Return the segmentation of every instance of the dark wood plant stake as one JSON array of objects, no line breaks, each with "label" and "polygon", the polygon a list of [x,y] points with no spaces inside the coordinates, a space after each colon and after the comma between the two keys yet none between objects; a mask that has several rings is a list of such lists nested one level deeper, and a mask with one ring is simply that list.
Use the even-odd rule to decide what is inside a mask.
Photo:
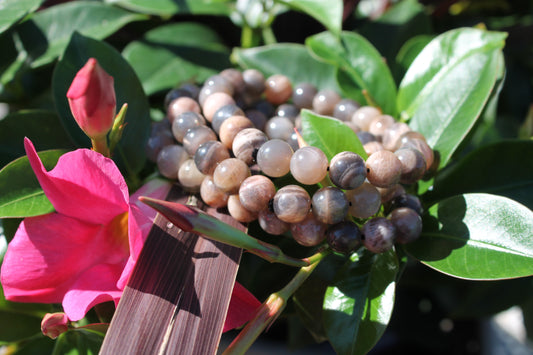
[{"label": "dark wood plant stake", "polygon": [[[114,315],[100,351],[103,355],[129,354],[215,354],[218,347],[241,255],[242,250],[225,244],[209,240],[192,233],[186,233],[170,223],[162,216],[158,214]],[[202,204],[181,190],[178,186],[174,186],[165,200],[183,203],[194,203],[208,213],[237,228],[245,230],[245,226],[230,217]]]}]

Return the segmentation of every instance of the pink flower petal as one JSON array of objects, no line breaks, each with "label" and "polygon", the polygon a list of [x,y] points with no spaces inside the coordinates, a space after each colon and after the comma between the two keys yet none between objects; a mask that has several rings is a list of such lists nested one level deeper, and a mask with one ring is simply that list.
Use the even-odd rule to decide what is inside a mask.
[{"label": "pink flower petal", "polygon": [[128,190],[124,179],[113,161],[91,150],[81,149],[64,154],[59,160],[55,168],[47,172],[39,158],[31,141],[26,138],[24,142],[27,155],[41,186],[57,212],[84,221],[97,224],[106,224],[117,215],[128,211]]},{"label": "pink flower petal", "polygon": [[245,288],[240,284],[237,281],[234,286],[225,322],[223,332],[239,327],[243,325],[254,317],[256,311],[262,304]]},{"label": "pink flower petal", "polygon": [[75,321],[79,320],[84,317],[87,312],[95,305],[101,303],[108,301],[113,301],[117,304],[122,294],[122,290],[119,290],[116,286],[116,277],[122,270],[124,266],[116,265],[111,265],[99,264],[81,274],[79,278],[70,288],[66,293],[62,303],[65,312],[68,316],[70,320]]},{"label": "pink flower petal", "polygon": [[[124,236],[111,234],[114,230],[113,224],[106,226],[89,224],[57,213],[53,213],[42,216],[27,218],[22,222],[13,239],[8,246],[1,269],[1,280],[6,299],[19,302],[52,303],[61,302],[65,294],[81,281],[88,291],[103,292],[119,292],[115,284],[122,272],[128,256],[126,241],[121,240]],[[96,265],[104,267],[107,271],[89,275],[91,279],[85,279],[87,270],[93,270]],[[107,290],[100,289],[103,282],[110,286]]]}]

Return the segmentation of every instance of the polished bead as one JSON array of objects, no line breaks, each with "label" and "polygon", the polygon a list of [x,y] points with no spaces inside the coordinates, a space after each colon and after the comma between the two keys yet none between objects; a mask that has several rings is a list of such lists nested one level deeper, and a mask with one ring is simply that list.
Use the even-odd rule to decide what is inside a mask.
[{"label": "polished bead", "polygon": [[257,219],[258,214],[256,212],[252,212],[246,209],[240,202],[238,194],[234,194],[229,196],[227,204],[228,211],[231,216],[236,220],[243,223],[248,223],[253,221]]},{"label": "polished bead", "polygon": [[194,156],[194,160],[197,167],[200,172],[206,175],[212,175],[217,165],[222,161],[231,157],[227,149],[221,142],[217,141],[207,141],[199,146]]},{"label": "polished bead", "polygon": [[290,227],[290,224],[281,220],[276,216],[274,212],[270,211],[268,208],[260,211],[258,215],[258,222],[262,229],[266,232],[272,235],[280,235],[288,231]]},{"label": "polished bead", "polygon": [[314,193],[312,197],[312,210],[318,220],[323,223],[328,224],[334,224],[344,220],[349,208],[347,197],[341,189],[330,186],[322,187]]},{"label": "polished bead", "polygon": [[167,117],[170,123],[171,123],[181,114],[185,112],[192,111],[200,114],[201,110],[200,106],[197,101],[189,97],[183,96],[171,101],[168,107],[167,112]]},{"label": "polished bead", "polygon": [[224,121],[228,118],[232,116],[241,115],[239,116],[244,116],[242,109],[235,104],[229,104],[221,107],[214,113],[213,118],[211,122],[211,125],[214,131],[218,134],[221,126]]},{"label": "polished bead", "polygon": [[208,205],[215,208],[226,207],[229,195],[220,189],[215,185],[212,176],[206,175],[200,186],[200,195],[203,201]]},{"label": "polished bead", "polygon": [[412,148],[420,151],[424,156],[426,163],[426,168],[430,168],[433,164],[434,158],[434,153],[433,151],[425,141],[425,140],[415,138],[411,138],[401,145],[399,149],[404,148]]},{"label": "polished bead", "polygon": [[295,151],[291,158],[290,165],[290,170],[293,177],[299,182],[303,184],[309,185],[318,183],[324,179],[328,172],[327,170],[328,166],[328,160],[325,154],[318,148],[311,146],[306,146]]},{"label": "polished bead", "polygon": [[300,109],[296,106],[293,104],[280,104],[275,111],[275,116],[284,117],[288,118],[289,119],[294,123],[295,118],[300,114]]},{"label": "polished bead", "polygon": [[174,138],[170,130],[165,131],[161,131],[151,135],[148,139],[145,150],[147,158],[152,162],[156,162],[158,155],[162,148],[168,145],[174,144],[175,142]]},{"label": "polished bead", "polygon": [[294,131],[294,124],[289,118],[276,116],[269,119],[266,123],[265,128],[265,132],[270,139],[278,139],[285,140],[289,139],[291,135]]},{"label": "polished bead", "polygon": [[249,128],[254,128],[253,124],[248,118],[238,115],[240,116],[232,116],[225,120],[220,127],[219,134],[219,139],[228,149],[232,148],[234,138],[238,133],[244,129]]},{"label": "polished bead", "polygon": [[179,98],[182,97],[188,97],[194,99],[193,95],[187,90],[186,90],[182,88],[175,88],[171,90],[165,95],[164,101],[164,105],[165,109],[168,109],[169,104],[174,100]]},{"label": "polished bead", "polygon": [[341,120],[341,121],[350,122],[353,115],[357,110],[360,106],[356,101],[349,99],[342,99],[335,105],[332,116]]},{"label": "polished bead", "polygon": [[296,223],[302,221],[308,214],[311,204],[309,193],[301,187],[297,185],[286,185],[277,191],[273,200],[273,209],[278,218],[289,223]]},{"label": "polished bead", "polygon": [[268,208],[269,201],[273,198],[276,192],[276,189],[273,182],[268,177],[261,175],[254,175],[245,179],[239,187],[239,197],[243,206],[247,209],[254,212],[258,212],[264,209]]},{"label": "polished bead", "polygon": [[333,251],[345,254],[350,254],[357,250],[362,245],[362,235],[358,226],[354,223],[350,221],[343,221],[329,227],[326,232],[326,236],[328,244]]},{"label": "polished bead", "polygon": [[202,107],[203,114],[207,121],[212,122],[214,116],[217,110],[224,106],[229,105],[235,105],[235,102],[232,96],[224,92],[216,92],[206,98]]},{"label": "polished bead", "polygon": [[385,149],[392,151],[395,151],[399,145],[399,142],[403,134],[411,131],[409,127],[406,123],[400,122],[395,122],[385,130],[382,136],[382,143]]},{"label": "polished bead", "polygon": [[189,158],[188,154],[182,146],[173,144],[174,145],[168,145],[162,148],[157,157],[157,164],[159,172],[164,176],[170,179],[177,179],[180,166]]},{"label": "polished bead", "polygon": [[245,83],[245,90],[251,94],[257,96],[261,95],[265,89],[265,79],[263,74],[259,71],[255,69],[247,69],[243,71],[243,79]]},{"label": "polished bead", "polygon": [[371,121],[377,116],[381,115],[381,111],[375,107],[369,106],[362,106],[355,111],[351,119],[353,123],[354,123],[360,127],[362,131],[368,131]]},{"label": "polished bead", "polygon": [[284,75],[279,74],[275,74],[269,77],[268,77],[265,83],[265,96],[268,101],[274,105],[279,105],[287,101],[291,97],[292,93],[292,85],[288,77]]},{"label": "polished bead", "polygon": [[240,93],[244,91],[245,89],[245,83],[244,81],[242,72],[237,69],[233,68],[227,68],[220,72],[219,75],[226,79],[231,84],[234,89],[235,94],[236,93]]},{"label": "polished bead", "polygon": [[386,150],[382,150],[376,152],[369,156],[366,162],[367,172],[367,178],[370,183],[377,187],[389,187],[399,182],[402,171],[401,163],[395,154]]},{"label": "polished bead", "polygon": [[426,164],[425,159],[422,153],[416,149],[410,148],[403,148],[395,151],[394,155],[395,154],[398,158],[400,160],[402,173],[401,172],[400,183],[405,184],[412,184],[421,179],[424,174],[426,170]]},{"label": "polished bead", "polygon": [[213,173],[213,180],[216,186],[222,190],[230,194],[237,193],[242,182],[251,175],[249,167],[242,160],[235,158],[229,158],[220,162],[216,167]]},{"label": "polished bead", "polygon": [[394,210],[389,214],[388,218],[396,228],[396,242],[402,244],[410,243],[418,239],[422,231],[422,218],[418,215],[416,211],[406,207],[402,207]]},{"label": "polished bead", "polygon": [[232,84],[225,78],[219,75],[213,75],[205,81],[201,89],[198,97],[198,101],[202,107],[204,106],[206,99],[210,96],[215,93],[221,92],[225,93],[230,96],[233,96],[234,90]]},{"label": "polished bead", "polygon": [[326,224],[318,220],[315,215],[310,211],[305,218],[301,221],[290,225],[290,229],[294,240],[301,245],[310,247],[318,245],[324,241],[325,237],[325,233],[327,228]]},{"label": "polished bead", "polygon": [[375,153],[379,151],[385,150],[385,149],[381,143],[377,141],[370,141],[372,142],[368,142],[363,145],[363,148],[368,157]]},{"label": "polished bead", "polygon": [[363,235],[363,243],[366,249],[374,253],[382,253],[391,249],[395,241],[396,229],[390,220],[383,217],[376,217],[366,222],[362,229]]},{"label": "polished bead", "polygon": [[326,115],[330,116],[332,115],[336,105],[340,102],[341,98],[339,94],[332,90],[328,89],[322,89],[324,90],[319,90],[313,99],[313,105],[312,107],[315,112],[321,115]]},{"label": "polished bead", "polygon": [[268,137],[261,131],[255,128],[246,128],[239,132],[234,138],[232,145],[232,150],[234,155],[239,159],[243,160],[246,164],[251,165],[255,163],[256,155],[259,149],[264,143],[268,141]]},{"label": "polished bead", "polygon": [[201,184],[206,176],[200,172],[197,168],[195,163],[193,159],[188,159],[181,165],[178,174],[178,180],[181,185],[188,191],[194,192],[199,191]]},{"label": "polished bead", "polygon": [[175,118],[172,124],[172,133],[178,143],[182,143],[185,135],[190,128],[205,125],[206,121],[204,117],[200,114],[196,112],[192,111],[188,111],[182,113]]},{"label": "polished bead", "polygon": [[393,117],[389,115],[379,115],[381,116],[374,117],[370,123],[369,128],[368,126],[368,131],[378,138],[378,140],[382,141],[382,137],[385,131],[395,123],[395,121]]},{"label": "polished bead", "polygon": [[329,167],[329,176],[332,182],[337,186],[343,189],[348,190],[354,189],[360,186],[366,180],[366,168],[365,161],[357,154],[349,151],[345,151],[335,155],[331,160]]},{"label": "polished bead", "polygon": [[366,181],[360,187],[345,192],[349,203],[349,210],[348,212],[351,216],[359,218],[367,218],[375,214],[379,211],[381,204],[381,196],[376,187]]},{"label": "polished bead", "polygon": [[387,188],[377,188],[381,195],[381,201],[382,203],[386,203],[397,197],[406,193],[405,189],[402,185],[398,184],[397,184]]},{"label": "polished bead", "polygon": [[293,88],[292,99],[293,102],[297,107],[311,109],[313,105],[313,100],[318,91],[316,87],[312,84],[308,83],[300,83]]},{"label": "polished bead", "polygon": [[264,143],[258,150],[256,159],[259,167],[264,174],[273,177],[279,177],[287,174],[290,170],[290,162],[293,154],[293,150],[287,142],[277,139],[273,139]]},{"label": "polished bead", "polygon": [[193,156],[200,145],[208,141],[216,141],[217,137],[214,131],[210,128],[206,126],[196,126],[198,127],[193,127],[188,130],[183,139],[183,146],[189,155]]},{"label": "polished bead", "polygon": [[265,126],[266,123],[268,119],[267,116],[260,111],[255,109],[249,109],[244,112],[244,116],[246,117],[253,123],[254,127],[260,130],[264,130]]}]

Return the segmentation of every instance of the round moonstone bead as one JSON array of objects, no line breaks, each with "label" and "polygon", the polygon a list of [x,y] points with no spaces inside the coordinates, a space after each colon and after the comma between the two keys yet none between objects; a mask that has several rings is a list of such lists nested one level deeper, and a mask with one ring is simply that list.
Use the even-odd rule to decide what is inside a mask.
[{"label": "round moonstone bead", "polygon": [[358,154],[348,151],[337,153],[331,160],[329,170],[329,176],[332,182],[337,186],[343,189],[350,190],[358,187],[366,180],[366,168],[364,160]]},{"label": "round moonstone bead", "polygon": [[304,219],[298,223],[294,223],[290,225],[290,229],[293,237],[295,241],[302,245],[307,246],[315,246],[321,243],[325,238],[325,234],[327,227],[327,225],[318,220],[311,210]]},{"label": "round moonstone bead", "polygon": [[316,218],[321,222],[327,224],[334,224],[344,220],[349,208],[347,197],[341,189],[331,186],[327,186],[320,189],[313,194],[312,201],[312,210]]},{"label": "round moonstone bead", "polygon": [[217,187],[228,193],[235,193],[238,191],[241,184],[251,174],[248,165],[241,160],[236,158],[230,158],[222,161],[217,165],[213,173],[213,181]]},{"label": "round moonstone bead", "polygon": [[256,175],[246,178],[239,187],[239,197],[242,205],[247,209],[254,212],[258,212],[268,207],[269,202],[274,196],[276,192],[276,189],[273,183],[268,177],[261,175]]},{"label": "round moonstone bead", "polygon": [[219,141],[207,141],[199,146],[194,156],[194,160],[197,167],[200,172],[206,175],[212,175],[217,165],[222,161],[231,157],[226,147]]},{"label": "round moonstone bead", "polygon": [[259,167],[263,173],[271,177],[279,177],[287,174],[290,170],[290,162],[293,154],[293,150],[287,142],[278,139],[274,139],[266,142],[259,148],[256,159]]},{"label": "round moonstone bead", "polygon": [[328,160],[325,154],[318,148],[311,146],[306,146],[295,151],[291,158],[290,167],[291,175],[299,182],[303,184],[310,185],[318,183],[324,179],[328,172],[327,170],[328,166]]},{"label": "round moonstone bead", "polygon": [[290,223],[296,223],[302,221],[308,214],[311,204],[309,195],[305,189],[297,185],[287,185],[278,190],[275,195],[273,201],[273,210],[277,217],[283,221]]},{"label": "round moonstone bead", "polygon": [[380,207],[381,203],[381,196],[379,192],[376,187],[369,183],[365,182],[359,187],[353,190],[345,191],[350,205],[348,213],[353,216],[359,218],[367,218],[377,213]]}]

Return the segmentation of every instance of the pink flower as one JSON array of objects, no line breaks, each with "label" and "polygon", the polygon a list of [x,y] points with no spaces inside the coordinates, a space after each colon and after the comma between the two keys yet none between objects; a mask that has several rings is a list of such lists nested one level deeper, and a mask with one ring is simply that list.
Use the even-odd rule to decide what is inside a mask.
[{"label": "pink flower", "polygon": [[[150,229],[156,214],[155,210],[137,200],[140,195],[164,199],[172,185],[162,180],[155,180],[145,185],[130,197],[123,177],[112,160],[88,149],[80,149],[64,154],[59,160],[55,168],[47,173],[32,144],[26,137],[24,144],[31,165],[44,192],[57,211],[41,216],[25,218],[21,223],[5,254],[0,275],[6,299],[10,301],[40,303],[61,303],[68,318],[73,321],[83,318],[89,309],[99,303],[113,300],[116,304],[120,298]],[[251,318],[259,303],[249,292],[239,285],[235,287],[229,315],[226,321],[234,327],[241,325]]]},{"label": "pink flower", "polygon": [[92,139],[97,139],[105,136],[112,127],[114,120],[116,108],[116,101],[113,78],[100,66],[95,58],[90,58],[82,69],[78,71],[67,93],[67,96],[72,113],[76,121],[85,134]]},{"label": "pink flower", "polygon": [[56,313],[47,313],[44,317],[41,323],[41,330],[44,335],[49,337],[55,339],[61,334],[68,330],[68,325],[69,321],[67,315],[61,312]]}]

